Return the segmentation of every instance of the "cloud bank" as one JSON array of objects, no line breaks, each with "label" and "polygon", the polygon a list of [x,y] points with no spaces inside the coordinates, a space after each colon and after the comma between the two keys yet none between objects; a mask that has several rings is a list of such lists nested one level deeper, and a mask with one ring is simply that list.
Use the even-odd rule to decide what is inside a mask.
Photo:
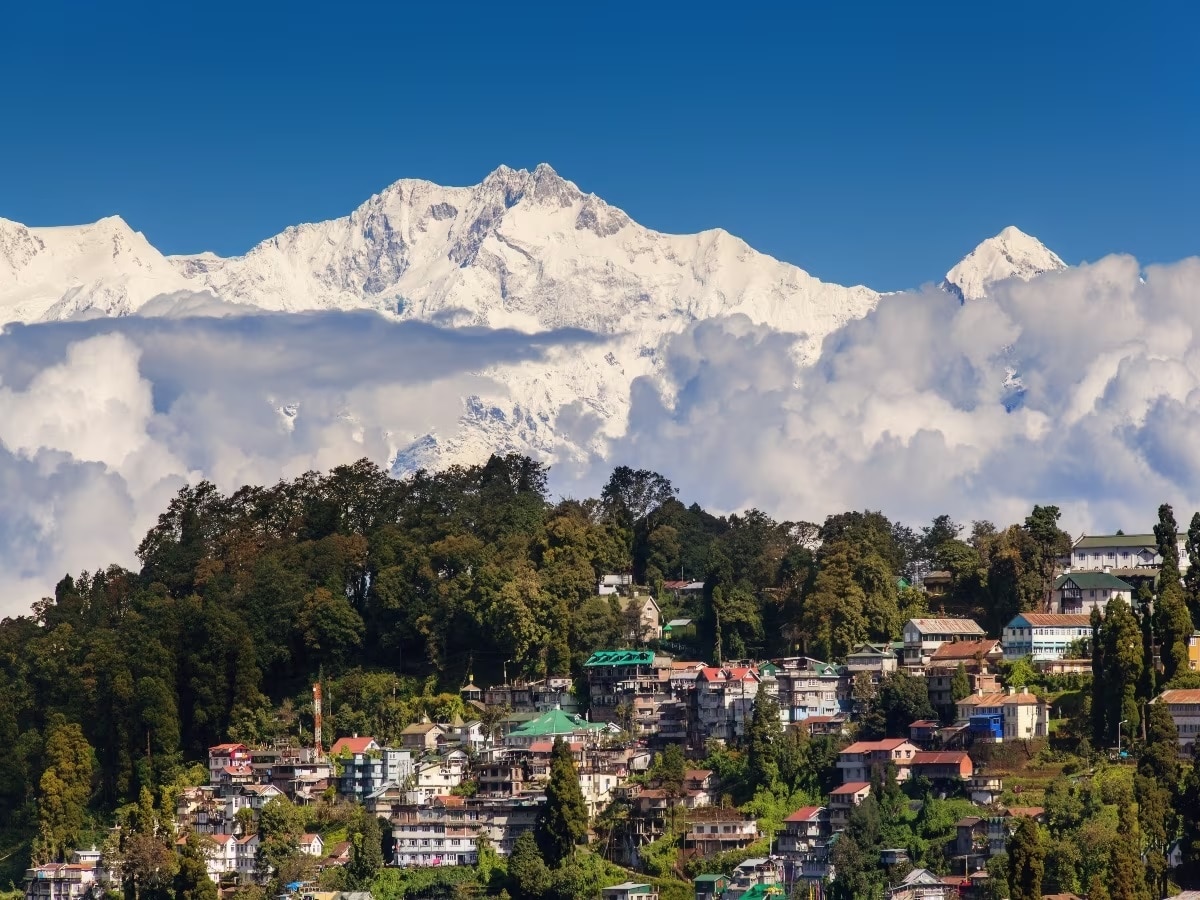
[{"label": "cloud bank", "polygon": [[[555,460],[550,486],[558,493],[594,493],[618,462],[659,470],[673,479],[684,497],[726,512],[756,505],[779,517],[818,519],[831,512],[869,506],[915,524],[946,511],[963,520],[1019,521],[1035,501],[1060,504],[1069,530],[1148,529],[1158,502],[1172,502],[1185,522],[1200,498],[1200,259],[1141,269],[1132,257],[1112,256],[1090,265],[995,286],[987,299],[964,304],[937,288],[883,297],[875,311],[829,335],[814,366],[797,363],[798,337],[737,317],[700,321],[663,340],[656,374],[633,381],[628,429],[604,454],[584,463]],[[370,313],[264,315],[189,294],[155,301],[146,316],[9,327],[0,342],[0,614],[22,613],[64,574],[115,562],[133,565],[136,543],[181,485],[206,476],[226,491],[369,457],[382,464],[424,434],[453,435],[461,426],[465,396],[503,394],[503,386],[471,373],[534,365],[552,370],[576,346],[616,340],[572,330],[535,334],[390,322]],[[565,407],[559,430],[568,431],[578,411]]]}]

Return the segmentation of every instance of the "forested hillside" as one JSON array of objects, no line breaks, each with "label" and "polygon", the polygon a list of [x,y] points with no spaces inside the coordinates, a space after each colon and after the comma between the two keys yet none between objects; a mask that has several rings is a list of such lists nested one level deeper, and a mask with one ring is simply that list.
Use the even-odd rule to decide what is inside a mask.
[{"label": "forested hillside", "polygon": [[[684,614],[700,623],[694,651],[705,659],[763,658],[798,652],[835,659],[862,640],[895,638],[904,619],[924,611],[925,596],[900,578],[935,567],[953,573],[945,609],[976,616],[993,634],[1013,613],[1037,605],[1056,556],[1068,545],[1053,507],[1037,508],[1024,524],[1003,529],[977,521],[966,534],[945,516],[920,529],[905,527],[876,512],[847,512],[813,523],[776,522],[757,510],[721,517],[681,502],[669,482],[652,472],[616,469],[599,499],[551,499],[544,467],[524,457],[512,456],[397,481],[366,461],[267,487],[246,487],[227,497],[205,482],[181,491],[139,547],[140,572],[115,567],[65,577],[29,614],[0,624],[0,886],[18,874],[30,858],[48,859],[84,841],[100,840],[114,808],[184,779],[187,765],[221,740],[257,741],[312,732],[311,682],[321,676],[329,703],[325,737],[358,731],[391,740],[422,712],[447,716],[459,708],[458,690],[469,675],[485,685],[507,675],[574,674],[591,651],[624,643],[621,607],[595,588],[604,573],[631,572],[660,599],[665,618]],[[683,606],[660,584],[679,577],[704,581],[704,592]]]}]

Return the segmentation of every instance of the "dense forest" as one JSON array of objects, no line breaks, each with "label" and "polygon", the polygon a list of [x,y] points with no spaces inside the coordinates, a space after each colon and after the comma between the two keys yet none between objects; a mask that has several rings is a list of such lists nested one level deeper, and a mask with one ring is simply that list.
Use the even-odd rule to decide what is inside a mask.
[{"label": "dense forest", "polygon": [[[926,594],[907,585],[932,568],[951,572],[951,588],[939,604],[949,613],[973,615],[994,635],[1015,612],[1039,607],[1058,556],[1070,546],[1054,507],[1035,507],[1024,523],[1003,528],[979,520],[964,529],[943,515],[925,527],[911,528],[872,511],[838,513],[819,523],[776,521],[758,510],[721,517],[681,502],[665,477],[618,467],[597,499],[551,499],[544,466],[514,454],[477,466],[394,479],[367,461],[265,487],[245,487],[226,497],[208,482],[182,489],[139,546],[140,571],[114,567],[65,577],[28,615],[0,622],[0,882],[15,881],[28,859],[44,860],[99,836],[117,808],[177,782],[210,745],[224,740],[259,741],[312,730],[310,683],[320,675],[330,704],[326,736],[359,731],[390,741],[423,711],[450,715],[467,676],[485,685],[507,676],[576,673],[594,649],[625,643],[620,605],[596,592],[598,577],[627,571],[661,598],[664,617],[689,616],[699,624],[695,652],[709,659],[763,658],[799,652],[836,659],[863,640],[896,638],[905,618],[926,611]],[[660,588],[665,578],[704,581],[703,595],[683,602]]]}]

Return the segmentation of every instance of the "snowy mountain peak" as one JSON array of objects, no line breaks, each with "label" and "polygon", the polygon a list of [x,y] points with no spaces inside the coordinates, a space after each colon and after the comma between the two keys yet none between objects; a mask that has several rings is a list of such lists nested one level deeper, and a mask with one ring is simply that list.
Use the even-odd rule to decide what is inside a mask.
[{"label": "snowy mountain peak", "polygon": [[1008,226],[995,236],[982,242],[946,274],[943,287],[964,301],[982,299],[991,284],[1010,278],[1030,279],[1046,272],[1066,268],[1064,261],[1034,237],[1013,226]]}]

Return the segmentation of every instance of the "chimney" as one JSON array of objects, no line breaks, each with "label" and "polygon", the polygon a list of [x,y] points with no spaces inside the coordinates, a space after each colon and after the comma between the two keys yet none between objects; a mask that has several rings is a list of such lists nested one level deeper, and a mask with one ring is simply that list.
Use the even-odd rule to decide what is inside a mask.
[{"label": "chimney", "polygon": [[1012,696],[1016,694],[1016,686],[1009,686],[1007,690],[1008,695]]},{"label": "chimney", "polygon": [[977,696],[982,696],[984,692],[982,685],[978,685],[976,691]]}]

